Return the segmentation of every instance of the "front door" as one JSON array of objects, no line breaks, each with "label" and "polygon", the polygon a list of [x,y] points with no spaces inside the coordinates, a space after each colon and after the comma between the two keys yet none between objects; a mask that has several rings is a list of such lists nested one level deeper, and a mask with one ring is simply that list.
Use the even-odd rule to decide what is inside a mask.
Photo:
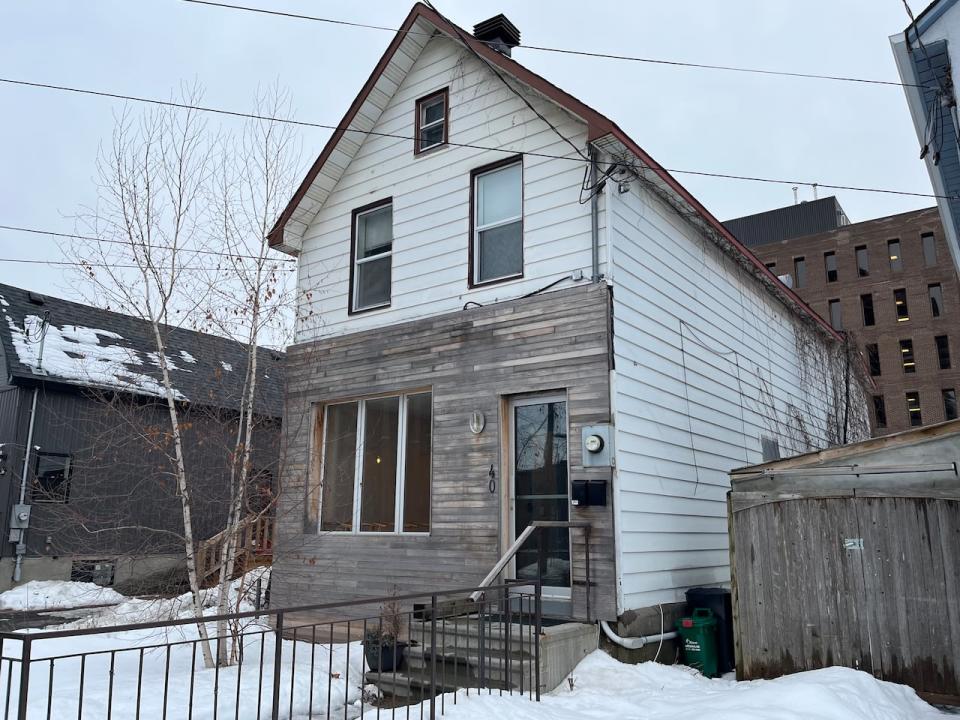
[{"label": "front door", "polygon": [[[569,520],[567,403],[564,396],[540,396],[513,400],[510,404],[511,481],[510,488],[510,543],[533,521],[565,521]],[[542,579],[544,596],[569,598],[571,593],[570,535],[568,528],[539,529],[545,553],[539,558],[536,532],[518,552],[515,561],[515,578],[523,580]]]}]

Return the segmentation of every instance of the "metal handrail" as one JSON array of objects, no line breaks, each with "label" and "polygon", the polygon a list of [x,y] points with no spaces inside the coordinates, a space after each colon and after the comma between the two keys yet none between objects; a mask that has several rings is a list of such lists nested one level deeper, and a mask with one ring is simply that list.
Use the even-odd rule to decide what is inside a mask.
[{"label": "metal handrail", "polygon": [[[478,589],[469,596],[473,602],[479,601],[484,595],[486,590],[514,557],[524,543],[538,530],[552,528],[578,528],[584,530],[585,548],[585,575],[586,609],[587,619],[591,620],[591,585],[590,562],[590,546],[589,537],[591,525],[588,521],[534,521],[526,527],[500,558],[487,575],[479,584]],[[538,533],[538,585],[542,583],[542,577],[539,577],[542,565],[543,549],[542,534]]]}]

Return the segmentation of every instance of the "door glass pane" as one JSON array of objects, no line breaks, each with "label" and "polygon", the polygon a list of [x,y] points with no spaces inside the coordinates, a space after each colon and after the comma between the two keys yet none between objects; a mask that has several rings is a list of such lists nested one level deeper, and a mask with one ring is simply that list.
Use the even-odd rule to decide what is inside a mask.
[{"label": "door glass pane", "polygon": [[432,397],[431,393],[422,393],[407,397],[404,472],[404,502],[403,531],[408,532],[428,532],[430,528],[431,438],[431,415]]},{"label": "door glass pane", "polygon": [[391,298],[391,281],[392,269],[391,256],[362,263],[357,265],[356,279],[357,285],[357,300],[356,309],[368,308],[389,303]]},{"label": "door glass pane", "polygon": [[370,532],[393,532],[395,525],[397,458],[399,411],[399,396],[366,400],[364,430],[361,454],[362,464],[361,507],[360,530]]},{"label": "door glass pane", "polygon": [[479,232],[478,237],[479,246],[478,261],[477,282],[521,274],[523,269],[522,258],[522,236],[521,221]]},{"label": "door glass pane", "polygon": [[507,167],[478,176],[476,181],[477,223],[480,227],[521,216],[521,164],[518,163]]},{"label": "door glass pane", "polygon": [[[515,500],[514,523],[516,537],[533,521],[542,520],[565,521],[569,519],[566,402],[560,401],[520,406],[514,408],[514,476]],[[517,579],[535,579],[540,575],[545,586],[570,588],[570,572],[569,530],[565,528],[552,528],[542,533],[544,552],[542,565],[538,560],[538,542],[533,536],[516,555]]]},{"label": "door glass pane", "polygon": [[392,205],[387,205],[381,208],[364,213],[357,217],[357,260],[390,251],[392,246]]},{"label": "door glass pane", "polygon": [[328,406],[326,412],[326,424],[324,430],[324,463],[322,475],[321,514],[321,531],[348,531],[352,529],[354,493],[357,421],[358,403],[348,403]]}]

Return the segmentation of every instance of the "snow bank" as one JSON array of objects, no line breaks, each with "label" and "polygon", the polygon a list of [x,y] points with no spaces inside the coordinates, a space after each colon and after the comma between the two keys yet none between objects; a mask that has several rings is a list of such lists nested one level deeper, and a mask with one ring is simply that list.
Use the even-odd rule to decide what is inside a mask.
[{"label": "snow bank", "polygon": [[[946,717],[918,698],[911,688],[880,681],[865,673],[844,668],[832,668],[786,676],[775,680],[743,682],[706,678],[687,668],[647,663],[636,665],[622,664],[601,651],[596,651],[581,662],[571,674],[573,690],[566,681],[558,689],[543,697],[539,704],[518,696],[504,696],[459,692],[455,707],[452,696],[446,695],[444,717],[453,720],[485,720],[503,718],[514,720],[576,720],[597,718],[623,720],[821,720],[924,720]],[[375,712],[370,712],[364,718],[376,718]],[[419,709],[412,711],[410,716],[419,716]]]},{"label": "snow bank", "polygon": [[[38,640],[33,642],[28,717],[77,718],[82,690],[83,718],[107,718],[108,707],[113,718],[157,718],[207,720],[218,717],[245,720],[270,717],[276,636],[265,618],[242,620],[239,630],[243,637],[242,663],[219,668],[205,668],[196,625],[114,632],[106,630],[113,625],[193,617],[189,594],[170,599],[122,598],[123,602],[63,625],[42,630],[105,628],[105,633]],[[329,645],[283,639],[280,672],[280,718],[300,718],[326,712],[328,699],[332,716],[344,717],[344,707],[359,702],[365,667],[361,642]],[[234,581],[229,589],[230,611],[252,611],[257,578],[265,588],[268,568],[249,572],[242,581]],[[0,671],[0,698],[7,697],[7,682],[13,690],[14,706],[19,679],[19,665],[15,662]],[[218,596],[216,589],[202,591],[205,614],[215,614]],[[20,651],[15,642],[7,640],[3,645],[4,656],[17,658]],[[205,624],[211,636],[216,634],[215,623]],[[53,686],[52,700],[48,701],[47,692]],[[87,653],[81,667],[80,653]],[[137,687],[142,693],[137,704]]]},{"label": "snow bank", "polygon": [[9,610],[34,610],[64,609],[94,605],[102,605],[119,603],[127,599],[112,589],[99,586],[93,583],[62,581],[31,581],[0,594],[0,609]]}]

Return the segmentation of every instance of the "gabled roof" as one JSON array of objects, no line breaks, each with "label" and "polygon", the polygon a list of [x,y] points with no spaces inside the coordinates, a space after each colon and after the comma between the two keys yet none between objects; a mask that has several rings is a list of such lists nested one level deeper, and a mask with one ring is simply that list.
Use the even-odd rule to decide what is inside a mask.
[{"label": "gabled roof", "polygon": [[[433,33],[440,33],[465,44],[490,63],[584,122],[588,127],[587,139],[606,153],[628,155],[640,163],[644,177],[660,188],[674,206],[690,218],[728,254],[747,268],[790,308],[835,339],[840,339],[838,333],[768,269],[741,243],[687,190],[610,119],[514,60],[494,50],[422,3],[417,3],[413,7],[373,71],[268,235],[271,247],[297,255],[303,233],[336,184],[367,135],[375,126],[383,110]],[[516,153],[508,147],[503,152]]]},{"label": "gabled roof", "polygon": [[[158,397],[162,395],[161,374],[151,325],[142,319],[28,291],[14,286],[0,284],[0,350],[7,377],[0,378],[0,383],[31,384],[41,381],[97,390],[114,391]],[[164,330],[167,351],[166,356],[177,398],[182,401],[213,407],[237,409],[241,397],[247,357],[245,346],[235,341],[208,334],[167,326]],[[282,354],[260,347],[258,363],[260,370],[256,402],[257,412],[278,418],[282,412]]]}]

